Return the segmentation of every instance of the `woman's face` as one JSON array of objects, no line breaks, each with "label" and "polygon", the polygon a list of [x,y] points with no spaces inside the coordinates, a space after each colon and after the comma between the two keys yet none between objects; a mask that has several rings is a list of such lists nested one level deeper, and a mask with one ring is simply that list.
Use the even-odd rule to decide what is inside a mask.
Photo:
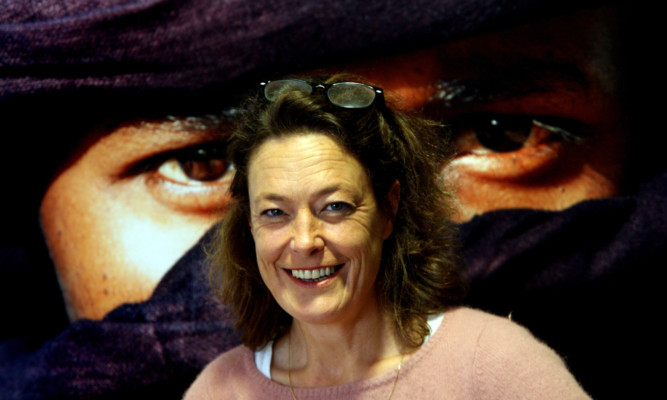
[{"label": "woman's face", "polygon": [[316,133],[305,133],[270,139],[260,146],[251,157],[248,170],[251,231],[254,239],[258,265],[262,278],[280,306],[298,321],[316,323],[329,323],[353,321],[361,311],[375,304],[374,284],[379,270],[383,242],[392,232],[392,221],[383,214],[377,205],[369,179],[360,163],[328,136]]}]

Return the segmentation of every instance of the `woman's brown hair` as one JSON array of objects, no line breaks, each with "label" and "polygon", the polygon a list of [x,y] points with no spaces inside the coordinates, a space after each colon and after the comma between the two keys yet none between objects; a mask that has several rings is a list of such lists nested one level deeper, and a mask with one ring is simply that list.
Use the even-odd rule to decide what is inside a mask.
[{"label": "woman's brown hair", "polygon": [[[242,117],[230,140],[230,157],[236,169],[231,189],[233,204],[210,246],[211,283],[216,294],[236,315],[242,342],[251,349],[262,347],[291,325],[291,317],[279,307],[261,278],[256,260],[253,238],[249,228],[248,163],[255,150],[269,138],[313,132],[329,135],[342,147],[357,158],[368,174],[377,203],[385,213],[393,214],[387,199],[391,187],[397,180],[400,185],[400,199],[394,219],[393,232],[383,243],[381,269],[376,282],[376,290],[381,304],[394,319],[399,336],[409,345],[420,345],[428,333],[426,317],[460,302],[465,292],[461,276],[455,231],[449,219],[451,197],[445,190],[439,174],[439,166],[448,159],[450,151],[442,135],[442,126],[431,121],[393,111],[380,99],[370,107],[362,109],[345,109],[331,104],[322,93],[305,94],[299,91],[288,91],[272,103],[260,95],[249,98],[244,105]],[[331,83],[349,80],[347,76],[334,76],[327,79],[307,79],[313,83]]]}]

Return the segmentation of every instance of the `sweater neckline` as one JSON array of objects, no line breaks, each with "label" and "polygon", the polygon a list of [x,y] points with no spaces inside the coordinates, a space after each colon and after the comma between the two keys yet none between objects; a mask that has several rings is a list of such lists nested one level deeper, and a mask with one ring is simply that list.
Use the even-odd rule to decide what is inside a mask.
[{"label": "sweater neckline", "polygon": [[[329,387],[294,387],[294,391],[299,397],[303,396],[305,397],[320,394],[324,396],[332,394],[351,394],[362,391],[385,385],[389,382],[395,380],[395,370],[390,370],[376,376],[358,381]],[[403,362],[401,369],[401,376],[408,375],[415,365],[426,355],[430,353],[432,348],[436,346],[446,336],[445,332],[455,314],[452,312],[458,308],[447,308],[445,312],[439,327],[426,343],[422,345],[419,349]],[[284,392],[286,395],[291,396],[290,388],[268,378],[258,370],[255,363],[254,352],[247,348],[243,348],[247,351],[244,357],[244,366],[249,373],[253,381],[257,382],[268,390]]]}]

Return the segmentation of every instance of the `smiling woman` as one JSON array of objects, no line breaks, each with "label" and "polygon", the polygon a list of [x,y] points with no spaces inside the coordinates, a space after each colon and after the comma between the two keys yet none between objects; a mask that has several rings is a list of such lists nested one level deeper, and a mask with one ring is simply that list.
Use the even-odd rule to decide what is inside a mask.
[{"label": "smiling woman", "polygon": [[[396,293],[396,281],[406,288],[412,272],[408,265],[408,253],[413,264],[418,258],[428,265],[439,266],[426,271],[431,283],[421,289],[448,303],[456,304],[463,293],[456,259],[451,252],[442,252],[442,246],[454,245],[452,224],[444,217],[450,211],[442,199],[449,197],[440,184],[437,167],[449,151],[436,134],[437,124],[392,113],[385,107],[382,90],[365,85],[371,100],[360,106],[348,94],[357,92],[360,84],[351,82],[346,96],[332,96],[330,88],[340,89],[339,77],[330,84],[313,84],[298,80],[282,80],[287,90],[276,97],[300,96],[306,105],[295,107],[289,102],[276,101],[274,106],[265,110],[267,101],[264,97],[252,100],[230,143],[231,149],[230,159],[236,167],[235,176],[231,186],[232,196],[242,199],[236,201],[220,232],[222,246],[212,246],[217,258],[216,264],[226,267],[214,270],[215,290],[220,296],[232,303],[239,317],[239,326],[250,326],[241,333],[252,346],[263,345],[282,329],[287,315],[266,291],[260,268],[255,267],[260,259],[258,243],[268,243],[280,252],[279,237],[281,233],[290,239],[290,248],[298,250],[301,239],[308,238],[307,232],[294,237],[294,230],[302,226],[323,224],[332,229],[350,229],[350,224],[369,230],[377,236],[375,207],[384,219],[397,214],[403,215],[400,219],[391,221],[390,235],[382,229],[380,237],[389,237],[381,247],[383,260],[393,259],[394,268],[386,269],[374,285],[387,292],[382,305],[400,320],[401,334],[409,342],[419,343],[426,329],[424,319],[410,311],[408,292]],[[294,265],[287,269],[311,270],[334,266],[337,276],[350,269],[338,268],[345,257],[337,252],[327,254],[328,263],[308,266]],[[294,132],[324,135],[319,141],[310,137],[300,140],[290,137]],[[265,318],[259,318],[255,307],[266,308]],[[334,236],[343,241],[351,232],[339,233]],[[368,173],[342,168],[363,167]],[[400,139],[393,134],[397,129],[406,134]],[[339,144],[345,151],[330,148],[333,143]],[[259,240],[269,233],[273,234],[268,242]],[[298,191],[308,182],[308,193]],[[262,253],[262,259],[271,259],[269,253]],[[358,187],[367,180],[370,188]],[[378,157],[380,149],[389,156]],[[260,162],[262,168],[250,168]],[[312,92],[311,98],[301,90]],[[261,120],[264,114],[271,122]],[[314,242],[326,241],[322,236]],[[386,127],[379,131],[378,124]]]},{"label": "smiling woman", "polygon": [[[234,204],[211,246],[211,276],[215,293],[237,314],[243,345],[223,354],[207,366],[187,392],[186,399],[213,398],[371,399],[410,398],[417,387],[421,398],[486,398],[486,392],[495,398],[588,398],[553,351],[536,340],[524,329],[504,319],[459,306],[464,293],[446,194],[438,169],[448,149],[437,135],[439,124],[395,113],[385,103],[381,88],[344,80],[343,75],[325,79],[285,79],[266,84],[262,95],[248,101],[243,119],[230,140],[231,158],[237,168],[231,187]],[[281,88],[277,95],[269,84]]]},{"label": "smiling woman", "polygon": [[[344,151],[328,136],[314,132],[267,141],[252,155],[248,177],[251,225],[260,272],[263,280],[282,309],[298,320],[316,323],[326,323],[332,320],[356,318],[362,309],[371,309],[377,299],[372,294],[380,263],[382,243],[392,232],[392,219],[387,215],[382,213],[375,201],[370,182],[361,165],[353,156]],[[398,187],[389,202],[398,205]]]}]

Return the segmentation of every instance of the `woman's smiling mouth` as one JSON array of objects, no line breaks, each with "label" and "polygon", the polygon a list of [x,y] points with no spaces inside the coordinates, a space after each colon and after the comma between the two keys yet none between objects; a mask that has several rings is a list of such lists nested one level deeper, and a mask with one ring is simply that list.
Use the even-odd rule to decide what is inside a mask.
[{"label": "woman's smiling mouth", "polygon": [[343,264],[334,266],[310,269],[294,269],[289,271],[293,277],[301,281],[306,282],[318,282],[326,279],[334,275],[342,268]]}]

